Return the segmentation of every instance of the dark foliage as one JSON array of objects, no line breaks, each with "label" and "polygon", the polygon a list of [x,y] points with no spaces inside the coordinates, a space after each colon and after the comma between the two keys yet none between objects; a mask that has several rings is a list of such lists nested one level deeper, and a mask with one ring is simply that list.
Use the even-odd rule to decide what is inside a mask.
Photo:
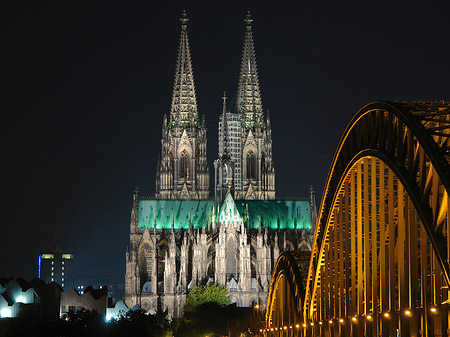
[{"label": "dark foliage", "polygon": [[106,322],[104,316],[100,315],[95,311],[83,310],[67,314],[62,318],[47,320],[41,317],[27,313],[22,314],[19,318],[10,319],[1,327],[0,331],[5,332],[5,336],[18,337],[84,337],[116,337],[129,336],[138,337],[142,336],[151,337],[163,337],[170,328],[170,323],[167,319],[167,312],[159,312],[154,315],[148,315],[142,310],[129,311],[116,321]]},{"label": "dark foliage", "polygon": [[231,305],[224,307],[215,302],[207,302],[194,307],[185,307],[185,313],[184,320],[178,324],[174,332],[174,337],[183,337],[206,336],[204,335],[213,336],[220,336],[227,335],[227,322],[234,320],[238,317],[239,313],[236,309],[235,305]]}]

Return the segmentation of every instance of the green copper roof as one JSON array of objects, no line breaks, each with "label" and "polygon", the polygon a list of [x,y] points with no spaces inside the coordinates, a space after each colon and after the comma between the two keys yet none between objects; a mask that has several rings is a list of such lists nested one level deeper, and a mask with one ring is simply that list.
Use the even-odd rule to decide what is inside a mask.
[{"label": "green copper roof", "polygon": [[187,229],[189,228],[189,220],[193,228],[204,227],[209,222],[211,222],[212,210],[215,202],[206,200],[143,200],[139,202],[138,209],[138,228],[153,228],[153,225],[156,221],[156,229],[163,229],[161,228],[172,229],[172,215],[173,217],[174,229],[178,229],[182,228]]},{"label": "green copper roof", "polygon": [[141,200],[138,205],[138,224],[139,228],[152,228],[156,222],[156,229],[172,229],[172,217],[173,219],[174,229],[189,229],[189,220],[193,228],[205,227],[211,224],[213,213],[218,217],[217,223],[229,222],[230,217],[239,222],[243,220],[247,228],[256,229],[262,224],[262,228],[279,229],[311,229],[311,214],[309,201],[287,200],[246,200],[242,199],[234,200],[229,194],[220,208],[220,212],[213,212],[214,201],[204,200]]},{"label": "green copper roof", "polygon": [[262,227],[274,229],[278,228],[285,229],[287,228],[292,229],[311,229],[311,213],[309,201],[287,200],[236,200],[235,203],[246,224],[250,228],[258,228],[260,223],[262,223]]}]

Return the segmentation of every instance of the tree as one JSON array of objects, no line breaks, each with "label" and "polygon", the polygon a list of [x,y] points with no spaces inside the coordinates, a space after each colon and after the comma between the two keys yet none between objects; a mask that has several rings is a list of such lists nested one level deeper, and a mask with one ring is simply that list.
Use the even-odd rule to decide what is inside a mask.
[{"label": "tree", "polygon": [[222,286],[217,284],[212,285],[200,286],[191,289],[186,299],[186,306],[191,306],[195,308],[202,304],[209,303],[217,303],[219,306],[224,307],[230,304],[231,300],[228,294],[228,290]]}]

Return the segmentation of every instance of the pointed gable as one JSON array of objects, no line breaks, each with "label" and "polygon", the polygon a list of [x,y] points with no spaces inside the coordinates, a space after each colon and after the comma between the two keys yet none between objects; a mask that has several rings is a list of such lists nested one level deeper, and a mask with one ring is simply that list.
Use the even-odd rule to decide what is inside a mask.
[{"label": "pointed gable", "polygon": [[181,149],[182,145],[184,145],[189,146],[187,147],[191,148],[191,143],[187,134],[186,128],[185,130],[183,130],[182,136],[180,140],[179,146]]},{"label": "pointed gable", "polygon": [[256,197],[255,192],[252,185],[250,184],[246,192],[246,196],[245,194],[246,199],[255,199]]},{"label": "pointed gable", "polygon": [[255,147],[255,151],[256,149],[257,144],[256,142],[252,131],[250,130],[244,144],[244,148],[251,146]]},{"label": "pointed gable", "polygon": [[180,196],[180,198],[185,199],[189,199],[190,195],[190,194],[187,187],[186,183],[186,181],[183,185]]},{"label": "pointed gable", "polygon": [[240,213],[237,208],[234,200],[231,194],[229,193],[228,193],[220,209],[219,216],[219,222],[222,223],[227,223],[231,222],[238,223],[242,223],[242,218]]}]

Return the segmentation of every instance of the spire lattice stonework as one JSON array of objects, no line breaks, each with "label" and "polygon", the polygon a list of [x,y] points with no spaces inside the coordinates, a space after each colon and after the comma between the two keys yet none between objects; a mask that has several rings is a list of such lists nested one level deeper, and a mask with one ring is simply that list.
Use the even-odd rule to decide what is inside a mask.
[{"label": "spire lattice stonework", "polygon": [[244,123],[245,127],[252,127],[261,124],[263,114],[263,110],[257,68],[255,52],[251,27],[252,19],[249,10],[245,19],[246,25],[246,30],[245,34],[241,66],[237,97],[237,106],[238,112],[244,114]]},{"label": "spire lattice stonework", "polygon": [[223,101],[222,122],[222,132],[220,133],[219,146],[219,157],[222,158],[230,158],[229,138],[228,133],[227,118],[226,103],[227,97],[225,92],[224,91],[224,96],[222,97]]},{"label": "spire lattice stonework", "polygon": [[190,122],[198,123],[198,114],[195,88],[193,71],[190,52],[187,25],[188,19],[185,11],[183,11],[182,16],[180,20],[182,24],[181,34],[179,46],[174,84],[169,126],[174,126],[175,124],[184,125],[189,125]]},{"label": "spire lattice stonework", "polygon": [[188,19],[184,10],[181,19],[181,36],[179,45],[171,109],[169,117],[164,116],[163,121],[161,145],[161,160],[158,160],[156,176],[156,197],[162,199],[200,199],[209,197],[209,170],[206,155],[206,149],[207,143],[205,118],[199,118],[197,106],[193,72],[188,38],[187,25]]}]

